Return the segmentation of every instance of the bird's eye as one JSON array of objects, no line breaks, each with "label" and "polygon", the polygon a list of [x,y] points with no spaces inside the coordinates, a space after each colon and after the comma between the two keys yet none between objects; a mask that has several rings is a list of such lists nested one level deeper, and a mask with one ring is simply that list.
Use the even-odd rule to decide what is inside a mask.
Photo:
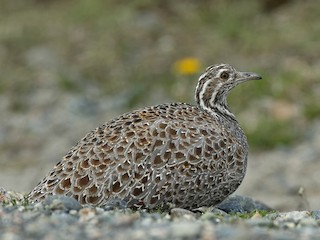
[{"label": "bird's eye", "polygon": [[224,71],[225,72],[223,72],[220,74],[220,78],[225,80],[229,78],[229,73]]}]

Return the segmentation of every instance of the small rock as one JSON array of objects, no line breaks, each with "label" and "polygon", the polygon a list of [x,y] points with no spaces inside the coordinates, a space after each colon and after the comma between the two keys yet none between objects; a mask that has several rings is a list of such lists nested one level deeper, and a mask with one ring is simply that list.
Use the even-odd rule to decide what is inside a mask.
[{"label": "small rock", "polygon": [[171,217],[173,220],[178,219],[192,220],[196,220],[196,214],[186,209],[180,208],[174,208],[170,210]]},{"label": "small rock", "polygon": [[125,228],[131,227],[139,218],[140,220],[140,213],[138,212],[132,212],[134,213],[127,214],[117,213],[113,222],[114,226],[118,227],[118,228],[122,227]]},{"label": "small rock", "polygon": [[42,203],[43,206],[51,210],[61,210],[65,211],[76,210],[80,210],[82,207],[78,201],[77,201],[73,198],[61,195],[53,195],[45,198],[45,199]]},{"label": "small rock", "polygon": [[311,213],[308,211],[293,211],[291,212],[286,212],[274,214],[271,215],[274,220],[273,219],[274,224],[280,227],[285,228],[289,228],[302,227],[309,226],[314,227],[318,225],[317,221],[316,220],[312,218]]},{"label": "small rock", "polygon": [[200,218],[200,220],[209,221],[216,223],[220,223],[221,221],[221,219],[223,215],[212,212],[205,212]]},{"label": "small rock", "polygon": [[127,208],[127,202],[121,199],[115,198],[110,199],[104,206],[101,207],[105,210],[108,211],[118,209],[123,209]]},{"label": "small rock", "polygon": [[82,222],[86,222],[90,220],[96,216],[96,210],[93,208],[86,207],[88,208],[83,208],[79,210],[79,217],[80,217],[79,221]]},{"label": "small rock", "polygon": [[312,211],[311,214],[316,220],[319,220],[320,218],[320,210],[314,210],[316,211]]},{"label": "small rock", "polygon": [[25,196],[21,193],[13,191],[9,191],[1,187],[0,188],[0,203],[4,203],[7,205],[13,206],[17,205],[21,205],[25,200]]},{"label": "small rock", "polygon": [[299,227],[318,227],[318,223],[317,220],[313,219],[315,218],[307,217],[309,218],[304,218],[299,221],[298,226]]},{"label": "small rock", "polygon": [[306,211],[294,211],[290,212],[278,213],[276,218],[275,221],[281,222],[285,222],[289,221],[297,223],[301,220],[305,218],[309,218],[311,216],[310,212]]},{"label": "small rock", "polygon": [[260,201],[256,201],[251,198],[243,196],[235,195],[229,197],[221,203],[217,205],[216,204],[216,208],[220,209],[228,213],[234,212],[235,213],[249,213],[256,210],[264,210],[269,211],[274,210],[268,206]]},{"label": "small rock", "polygon": [[284,222],[282,225],[282,227],[288,229],[292,229],[296,227],[296,224],[293,222]]},{"label": "small rock", "polygon": [[225,216],[229,214],[227,213],[226,212],[222,210],[217,208],[213,208],[213,210],[212,208],[210,212],[215,214],[218,215]]}]

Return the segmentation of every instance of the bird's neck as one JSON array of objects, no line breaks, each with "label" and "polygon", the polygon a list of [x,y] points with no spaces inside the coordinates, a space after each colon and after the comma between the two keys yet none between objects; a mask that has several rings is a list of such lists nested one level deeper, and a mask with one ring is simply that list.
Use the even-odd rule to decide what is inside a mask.
[{"label": "bird's neck", "polygon": [[210,104],[206,105],[199,105],[198,103],[198,107],[202,110],[205,111],[211,115],[212,116],[222,116],[227,119],[234,121],[236,121],[235,116],[230,110],[227,104],[227,102],[219,102],[213,105]]},{"label": "bird's neck", "polygon": [[229,93],[220,89],[222,91],[211,91],[209,92],[210,89],[206,88],[202,88],[206,90],[203,90],[197,89],[195,97],[196,97],[196,101],[199,108],[207,112],[211,115],[216,117],[218,113],[219,116],[223,116],[228,119],[236,121],[234,114],[230,111],[227,102],[227,94]]}]

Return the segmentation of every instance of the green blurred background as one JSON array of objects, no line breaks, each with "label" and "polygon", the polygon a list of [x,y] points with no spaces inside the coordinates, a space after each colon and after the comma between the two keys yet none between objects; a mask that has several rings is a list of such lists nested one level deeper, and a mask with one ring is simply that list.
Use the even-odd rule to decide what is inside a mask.
[{"label": "green blurred background", "polygon": [[[270,0],[200,0],[196,1],[142,0],[125,1],[81,0],[0,0],[0,125],[0,166],[4,169],[19,166],[25,168],[37,164],[43,168],[32,173],[35,178],[42,176],[56,162],[88,131],[121,113],[145,106],[167,102],[192,102],[197,78],[207,66],[218,63],[229,63],[243,71],[254,71],[263,76],[263,80],[244,84],[230,93],[229,104],[247,134],[252,152],[268,151],[281,147],[289,148],[305,137],[308,127],[320,116],[320,87],[318,78],[320,74],[320,5],[318,1]],[[184,61],[191,61],[191,70],[183,70]],[[20,185],[11,181],[10,186]],[[43,167],[45,161],[50,167]]]}]

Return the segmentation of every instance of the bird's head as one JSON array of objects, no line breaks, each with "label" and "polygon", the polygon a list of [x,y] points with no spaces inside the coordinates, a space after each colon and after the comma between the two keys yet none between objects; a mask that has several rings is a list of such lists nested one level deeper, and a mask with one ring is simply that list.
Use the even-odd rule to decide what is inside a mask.
[{"label": "bird's head", "polygon": [[246,81],[251,80],[258,80],[262,78],[258,74],[251,72],[241,72],[236,70],[235,68],[228,64],[218,64],[208,67],[206,70],[199,78],[197,87],[196,88],[195,98],[198,105],[201,109],[208,111],[218,110],[223,113],[227,114],[233,117],[233,114],[229,111],[226,98],[230,90],[239,84]]}]

